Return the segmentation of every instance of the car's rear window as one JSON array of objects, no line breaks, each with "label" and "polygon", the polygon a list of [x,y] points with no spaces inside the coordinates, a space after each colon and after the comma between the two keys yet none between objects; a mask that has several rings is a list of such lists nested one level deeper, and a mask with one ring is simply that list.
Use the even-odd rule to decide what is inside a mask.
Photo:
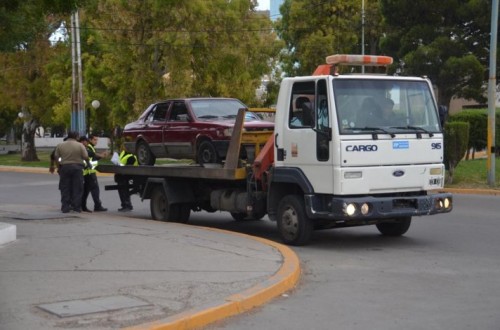
[{"label": "car's rear window", "polygon": [[226,99],[224,100],[217,100],[191,100],[191,107],[196,117],[201,118],[229,118],[236,117],[237,113],[240,108],[246,108],[246,106],[242,103],[237,100]]}]

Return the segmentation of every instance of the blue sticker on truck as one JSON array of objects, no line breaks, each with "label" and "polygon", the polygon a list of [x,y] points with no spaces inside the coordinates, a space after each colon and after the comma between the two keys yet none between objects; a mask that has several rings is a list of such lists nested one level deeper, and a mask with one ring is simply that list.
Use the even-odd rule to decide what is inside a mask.
[{"label": "blue sticker on truck", "polygon": [[393,149],[409,149],[409,141],[401,140],[399,141],[393,141],[392,146],[393,144]]}]

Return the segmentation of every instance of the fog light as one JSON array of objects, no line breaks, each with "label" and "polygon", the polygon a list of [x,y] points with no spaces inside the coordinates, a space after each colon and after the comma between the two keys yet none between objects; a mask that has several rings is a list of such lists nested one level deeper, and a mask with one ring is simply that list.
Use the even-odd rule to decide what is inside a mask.
[{"label": "fog light", "polygon": [[356,205],[354,203],[350,203],[346,205],[345,204],[344,210],[345,214],[349,216],[353,216],[356,212]]},{"label": "fog light", "polygon": [[360,210],[363,215],[367,215],[369,213],[370,209],[370,207],[368,203],[363,203],[361,206]]}]

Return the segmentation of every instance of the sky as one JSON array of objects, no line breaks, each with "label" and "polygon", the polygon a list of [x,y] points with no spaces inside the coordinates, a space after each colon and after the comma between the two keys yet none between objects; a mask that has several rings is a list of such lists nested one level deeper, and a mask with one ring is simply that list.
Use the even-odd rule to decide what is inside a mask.
[{"label": "sky", "polygon": [[270,8],[270,0],[258,0],[258,4],[259,4],[257,7],[258,10],[269,10]]}]

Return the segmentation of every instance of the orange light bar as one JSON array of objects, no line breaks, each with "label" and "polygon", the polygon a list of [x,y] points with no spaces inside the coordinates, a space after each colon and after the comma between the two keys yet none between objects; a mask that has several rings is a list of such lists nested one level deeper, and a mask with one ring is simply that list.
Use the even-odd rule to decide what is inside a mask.
[{"label": "orange light bar", "polygon": [[389,65],[393,63],[393,58],[388,56],[359,55],[337,54],[338,55],[333,55],[326,57],[326,63],[336,65],[355,65],[376,66],[385,66]]}]

